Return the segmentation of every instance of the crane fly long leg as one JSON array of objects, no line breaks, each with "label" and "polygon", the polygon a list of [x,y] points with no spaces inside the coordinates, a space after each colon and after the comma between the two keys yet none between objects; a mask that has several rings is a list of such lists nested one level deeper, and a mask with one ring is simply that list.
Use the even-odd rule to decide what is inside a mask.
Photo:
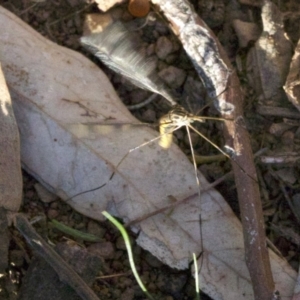
[{"label": "crane fly long leg", "polygon": [[[116,170],[128,156],[132,152],[149,144],[159,139],[159,144],[162,148],[166,149],[170,147],[172,142],[173,136],[173,132],[184,126],[186,127],[191,148],[193,162],[198,189],[198,193],[200,197],[200,184],[199,179],[197,173],[197,168],[195,160],[194,150],[192,144],[189,127],[190,128],[200,135],[200,136],[211,144],[221,152],[221,153],[230,158],[228,154],[227,154],[192,126],[191,123],[195,121],[201,122],[205,122],[205,120],[218,120],[225,121],[225,119],[216,118],[212,117],[202,117],[196,116],[186,111],[182,106],[176,105],[169,113],[160,118],[159,124],[160,135],[133,148],[128,151],[118,163],[115,167]],[[69,198],[68,200],[72,199],[76,197],[85,193],[93,191],[101,188],[107,184],[104,184],[100,186],[90,190],[79,193]],[[110,177],[109,180],[113,179],[115,172],[113,172]],[[144,125],[142,124],[133,124],[136,125]]]},{"label": "crane fly long leg", "polygon": [[[166,135],[172,134],[174,131],[178,130],[178,129],[183,126],[179,126],[175,127],[174,124],[171,129],[169,126],[169,130],[164,132],[164,133],[156,137],[137,146],[129,150],[122,158],[115,167],[116,170],[128,156],[130,153],[151,143],[159,139],[161,139]],[[76,197],[82,195],[86,193],[92,192],[100,189],[106,185],[108,183],[106,183],[92,189],[78,193],[70,197],[66,200],[65,199],[66,202],[71,200]],[[109,181],[112,180],[113,177],[115,173],[114,171],[110,176]],[[111,125],[125,125],[122,123],[116,123],[114,124],[108,124]],[[144,125],[139,123],[138,124],[134,123],[133,125]],[[105,126],[107,126],[107,124],[102,124]]]},{"label": "crane fly long leg", "polygon": [[231,159],[231,157],[219,147],[215,144],[213,142],[200,132],[194,127],[192,125],[188,125],[188,127],[189,127],[200,136],[214,147],[224,155],[228,158]]},{"label": "crane fly long leg", "polygon": [[238,162],[225,152],[219,147],[206,137],[194,127],[190,124],[186,126],[188,126],[195,132],[204,139],[208,142],[214,147],[218,150],[225,156],[235,163],[241,170],[242,171],[254,181],[256,182],[258,181],[254,178],[244,170],[244,169]]},{"label": "crane fly long leg", "polygon": [[188,125],[185,126],[187,131],[189,143],[190,144],[190,148],[192,157],[193,163],[196,179],[197,184],[198,188],[198,193],[200,198],[201,193],[200,188],[200,183],[198,175],[197,166],[195,158],[194,148],[193,147],[190,131],[190,129]]},{"label": "crane fly long leg", "polygon": [[[185,125],[186,128],[188,136],[192,158],[194,169],[197,186],[197,190],[199,199],[200,212],[201,210],[201,195],[200,182],[198,174],[197,164],[196,163],[194,149],[191,137],[189,125]],[[200,234],[201,252],[200,251],[201,256],[201,260],[199,268],[199,272],[201,272],[202,267],[203,263],[203,255],[202,257],[203,249],[203,238],[202,223],[201,212],[199,215],[199,220],[200,228],[199,232]]]},{"label": "crane fly long leg", "polygon": [[[182,107],[177,106],[167,114],[159,120],[160,126],[159,131],[160,129],[161,137],[159,144],[164,148],[169,148],[172,142],[173,132],[181,127],[185,126],[187,132],[193,164],[197,186],[197,191],[199,199],[199,205],[201,209],[201,196],[200,181],[199,179],[194,149],[191,137],[190,129],[194,130],[199,133],[200,136],[211,143],[216,147],[223,152],[220,148],[215,145],[207,138],[202,134],[195,129],[191,124],[193,121],[205,122],[205,119],[217,119],[208,117],[206,118],[195,116],[189,113]],[[202,223],[201,214],[199,214],[200,230],[200,235],[201,253],[203,253],[203,233],[201,223]],[[199,269],[199,273],[201,271],[203,263],[203,255],[202,257]]]},{"label": "crane fly long leg", "polygon": [[[161,140],[164,136],[171,134],[175,131],[181,127],[182,126],[178,126],[175,128],[171,130],[173,131],[169,132],[166,132],[162,135],[160,135],[154,138],[139,145],[129,150],[123,157],[116,166],[115,169],[119,169],[118,168],[127,157],[130,153],[151,143],[157,140]],[[110,181],[113,177],[115,173],[116,172],[113,172],[109,179]]]}]

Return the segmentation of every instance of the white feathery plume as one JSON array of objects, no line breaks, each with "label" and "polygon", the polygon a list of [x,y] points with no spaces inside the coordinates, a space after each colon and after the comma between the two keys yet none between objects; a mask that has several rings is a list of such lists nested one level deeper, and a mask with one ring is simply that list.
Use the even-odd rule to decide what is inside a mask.
[{"label": "white feathery plume", "polygon": [[148,90],[161,95],[173,106],[177,104],[175,100],[176,98],[156,72],[156,65],[154,57],[146,57],[146,55],[141,52],[141,42],[138,36],[134,33],[129,31],[119,20],[107,26],[101,33],[94,33],[84,36],[80,39],[81,44],[103,62],[109,68],[125,77],[138,87]]}]

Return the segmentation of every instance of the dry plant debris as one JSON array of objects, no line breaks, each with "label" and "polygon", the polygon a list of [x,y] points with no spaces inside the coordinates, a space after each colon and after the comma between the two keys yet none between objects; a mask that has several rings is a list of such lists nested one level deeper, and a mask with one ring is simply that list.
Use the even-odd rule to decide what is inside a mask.
[{"label": "dry plant debris", "polygon": [[[251,87],[248,82],[251,78],[245,67],[245,57],[247,53],[244,36],[250,41],[246,46],[251,47],[251,43],[255,37],[256,28],[263,28],[260,17],[256,14],[259,8],[247,7],[240,11],[238,6],[234,11],[229,3],[224,9],[231,10],[231,19],[222,15],[223,5],[216,2],[216,9],[208,6],[203,17],[209,21],[209,8],[220,13],[211,17],[214,31],[224,45],[227,52],[232,61],[241,62],[239,70],[246,96],[245,115],[245,122],[238,123],[239,126],[246,126],[250,132],[252,145],[255,153],[265,147],[269,149],[259,161],[258,166],[259,173],[258,178],[261,190],[264,210],[264,216],[269,236],[296,270],[298,259],[296,239],[298,228],[294,214],[297,215],[297,198],[299,186],[298,180],[299,170],[297,163],[299,150],[299,124],[292,123],[300,116],[287,101],[280,97],[273,101],[273,91],[269,92],[271,87],[278,89],[286,83],[281,74],[275,81],[280,83],[276,86],[269,82],[270,76],[255,76],[263,81],[258,84],[264,93],[260,93],[256,85]],[[33,5],[19,1],[10,1],[10,3],[2,2],[5,6],[43,34],[54,41],[77,50],[79,49],[78,39],[81,35],[83,15],[93,7],[89,6],[86,10],[83,3],[78,2],[74,7],[74,1],[66,3],[56,3],[55,7],[49,3],[38,2]],[[145,41],[147,53],[158,55],[157,67],[164,75],[169,73],[164,70],[176,67],[181,72],[184,84],[173,83],[172,78],[164,78],[184,95],[188,95],[192,102],[191,107],[197,106],[197,102],[204,101],[199,95],[204,95],[204,89],[183,52],[180,48],[180,44],[170,33],[167,26],[159,19],[154,20],[136,20],[136,27],[144,26],[138,32]],[[293,28],[298,28],[299,19],[296,12],[299,4],[294,1],[288,1],[280,5],[279,9],[283,14],[283,21],[280,21],[279,13],[275,13],[275,23],[280,25],[278,30],[282,36],[282,30],[285,30],[290,38],[287,54],[291,54],[291,46],[296,47],[299,37]],[[40,211],[46,210],[49,217],[60,216],[67,220],[71,210],[67,211],[63,215],[59,210],[61,205],[56,202],[42,205],[38,200],[33,201],[33,190],[28,189],[25,195],[26,201],[23,210],[33,215]],[[105,69],[112,81],[119,95],[127,102],[139,102],[149,96],[147,92],[139,90],[129,84],[124,84],[124,79]],[[164,104],[160,98],[157,103],[141,109],[136,115],[148,121],[154,121],[163,114]],[[219,164],[215,163],[201,167],[212,181],[220,176],[222,169],[229,170],[228,162]],[[113,8],[112,15],[125,21],[129,21],[132,17],[128,14],[126,5]],[[216,125],[206,124],[203,129],[218,145],[223,144],[217,133]],[[232,24],[234,20],[240,20],[253,26],[248,27],[255,32],[249,36],[239,31],[236,36],[233,30],[241,30],[236,21]],[[293,104],[297,106],[294,84],[291,79],[286,84],[286,91]],[[230,187],[231,181],[226,181],[220,187],[227,197],[235,200],[235,194]],[[211,152],[210,146],[205,145],[197,151],[201,154]],[[265,72],[263,62],[268,58],[260,58],[259,73]],[[177,135],[179,145],[185,145],[184,140],[180,137],[184,134],[180,131]],[[128,283],[122,286],[127,295],[137,294],[124,288]],[[107,295],[107,299],[118,299],[118,295]],[[211,107],[204,112],[215,113],[215,109]],[[289,67],[289,59],[285,58],[284,67]],[[199,147],[200,143],[199,139],[195,136],[195,145]],[[114,270],[118,270],[118,262],[114,261]],[[283,42],[273,41],[272,45],[279,44],[283,46]],[[19,247],[15,247],[14,252],[21,248],[22,243],[18,242]],[[283,68],[279,67],[279,71],[287,75]],[[84,228],[89,222],[77,226]],[[27,251],[22,251],[21,258]],[[294,208],[290,210],[290,202]],[[233,17],[234,12],[239,18]],[[248,69],[251,64],[248,59]],[[273,224],[280,226],[279,230]],[[152,276],[148,274],[150,282]],[[188,293],[181,297],[188,297]],[[194,0],[196,8],[198,4]],[[289,238],[284,237],[288,233]],[[255,13],[251,14],[252,9]]]}]

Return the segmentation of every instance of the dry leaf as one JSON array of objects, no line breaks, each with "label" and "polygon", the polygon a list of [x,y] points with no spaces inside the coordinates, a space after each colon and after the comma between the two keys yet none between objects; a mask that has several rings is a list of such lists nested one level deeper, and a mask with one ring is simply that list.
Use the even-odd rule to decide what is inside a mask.
[{"label": "dry leaf", "polygon": [[284,95],[282,88],[286,79],[292,54],[292,44],[285,33],[281,14],[276,5],[269,1],[264,1],[261,14],[263,23],[263,32],[253,48],[249,52],[247,59],[247,72],[249,80],[258,94],[263,94],[263,99],[273,105],[278,104],[282,101],[282,94]]},{"label": "dry leaf", "polygon": [[[160,148],[156,143],[152,143],[129,154],[116,171],[116,166],[130,149],[157,136],[157,132],[137,126],[103,126],[103,122],[136,122],[119,100],[107,78],[97,67],[80,54],[48,41],[10,13],[1,8],[0,13],[0,26],[5,29],[0,42],[5,72],[14,101],[14,107],[22,138],[22,161],[27,170],[52,191],[66,200],[73,195],[107,183],[103,188],[74,198],[67,202],[83,214],[96,219],[101,219],[101,211],[105,209],[127,221],[140,217],[170,203],[169,194],[179,200],[194,195],[189,201],[164,214],[159,214],[140,223],[132,229],[139,231],[137,242],[168,265],[181,269],[187,268],[193,252],[201,252],[199,216],[201,212],[203,234],[204,260],[200,275],[201,289],[215,299],[253,299],[253,293],[247,268],[244,261],[244,251],[241,225],[219,193],[213,190],[202,192],[200,209],[193,167],[183,153],[175,145],[166,151]],[[283,299],[291,297],[296,275],[288,264],[271,252],[272,264],[277,288],[282,291]],[[208,185],[201,174],[200,179],[202,187]],[[109,180],[114,170],[116,174]]]},{"label": "dry leaf", "polygon": [[234,19],[232,22],[232,25],[235,31],[238,38],[239,43],[239,47],[242,48],[248,47],[248,46],[251,42],[256,41],[259,36],[259,30],[258,26],[254,23],[249,22],[245,22],[238,19]]},{"label": "dry leaf", "polygon": [[5,80],[0,64],[0,129],[1,127],[0,136],[0,274],[3,274],[8,267],[8,250],[10,241],[9,236],[7,216],[7,211],[18,211],[22,200],[22,179],[20,155],[20,144],[18,128],[13,111],[11,100]]},{"label": "dry leaf", "polygon": [[0,129],[1,127],[0,136],[0,206],[11,211],[18,211],[22,200],[22,176],[21,172],[20,149],[19,133],[12,107],[11,99],[9,93],[2,70],[0,67]]},{"label": "dry leaf", "polygon": [[299,76],[300,68],[300,41],[298,41],[292,61],[290,67],[289,73],[284,88],[290,102],[299,110],[300,110],[300,94],[298,90],[300,86]]},{"label": "dry leaf", "polygon": [[100,10],[103,12],[105,12],[107,11],[116,5],[121,4],[125,2],[125,0],[104,0],[106,1],[100,0],[95,0],[92,2],[95,2]]}]

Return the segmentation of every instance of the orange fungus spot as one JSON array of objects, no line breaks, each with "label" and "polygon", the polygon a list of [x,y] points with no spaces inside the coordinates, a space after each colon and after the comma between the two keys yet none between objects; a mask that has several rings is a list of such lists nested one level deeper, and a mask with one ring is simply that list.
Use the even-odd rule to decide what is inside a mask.
[{"label": "orange fungus spot", "polygon": [[138,17],[143,17],[147,15],[149,13],[150,9],[150,5],[149,0],[130,0],[128,6],[128,10],[133,16]]}]

